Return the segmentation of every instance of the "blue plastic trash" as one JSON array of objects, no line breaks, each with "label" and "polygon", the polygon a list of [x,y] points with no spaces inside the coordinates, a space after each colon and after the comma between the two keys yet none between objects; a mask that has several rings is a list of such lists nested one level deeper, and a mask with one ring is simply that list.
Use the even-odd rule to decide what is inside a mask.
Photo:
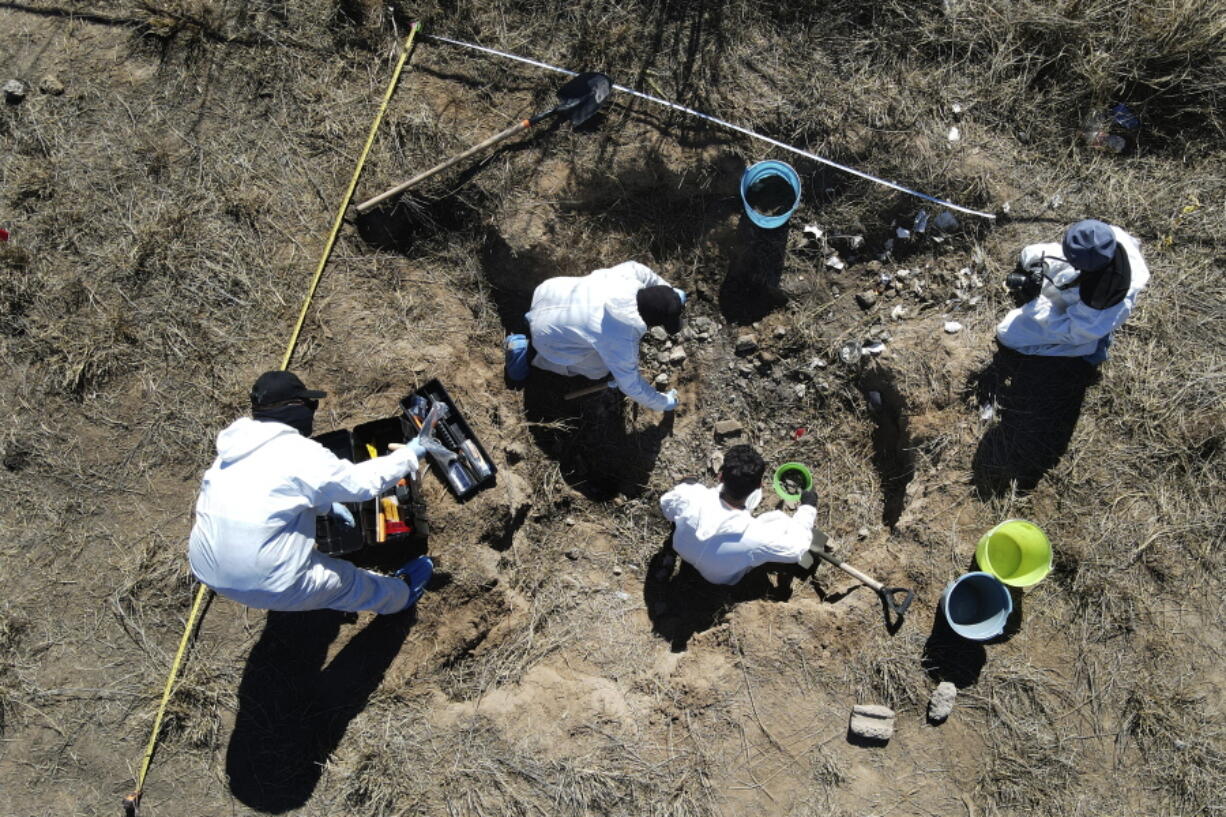
[{"label": "blue plastic trash", "polygon": [[[786,163],[774,160],[768,160],[753,165],[744,172],[740,185],[740,194],[746,214],[754,224],[766,229],[774,229],[785,224],[795,210],[800,200],[801,186],[799,176],[793,168]],[[783,180],[792,192],[791,203],[786,212],[775,214],[760,213],[750,202],[750,188],[757,183],[763,183],[772,177],[777,177]]]},{"label": "blue plastic trash", "polygon": [[941,607],[946,620],[953,631],[964,638],[977,641],[986,641],[1002,634],[1013,607],[1012,598],[1007,588],[999,579],[985,572],[971,572],[958,577],[947,586],[941,600]]},{"label": "blue plastic trash", "polygon": [[516,333],[508,335],[504,341],[505,359],[505,373],[508,381],[515,383],[521,383],[528,378],[530,370],[530,342],[526,335]]}]

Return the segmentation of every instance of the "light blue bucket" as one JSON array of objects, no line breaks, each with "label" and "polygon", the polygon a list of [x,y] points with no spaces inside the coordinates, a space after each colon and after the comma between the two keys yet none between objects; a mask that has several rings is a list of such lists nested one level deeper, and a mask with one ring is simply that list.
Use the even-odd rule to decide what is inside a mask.
[{"label": "light blue bucket", "polygon": [[941,600],[941,606],[946,620],[955,633],[969,640],[986,641],[1002,634],[1013,607],[1012,598],[1006,586],[993,575],[983,572],[971,572],[958,577],[946,587]]},{"label": "light blue bucket", "polygon": [[[762,228],[771,229],[782,226],[787,222],[799,203],[801,191],[801,185],[799,177],[795,170],[786,163],[774,160],[758,162],[745,170],[740,183],[740,194],[746,214],[752,222]],[[749,202],[748,195],[750,186],[759,181],[772,176],[781,177],[793,191],[793,201],[785,213],[774,215],[767,215],[756,210]]]}]

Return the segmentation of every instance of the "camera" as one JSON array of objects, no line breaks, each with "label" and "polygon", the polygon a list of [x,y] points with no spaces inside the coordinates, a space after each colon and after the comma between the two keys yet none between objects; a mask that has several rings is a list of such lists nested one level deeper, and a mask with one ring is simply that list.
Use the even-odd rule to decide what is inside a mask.
[{"label": "camera", "polygon": [[1028,300],[1038,295],[1041,290],[1044,276],[1041,269],[1026,269],[1019,264],[1014,271],[1008,274],[1005,279],[1005,286],[1012,292]]}]

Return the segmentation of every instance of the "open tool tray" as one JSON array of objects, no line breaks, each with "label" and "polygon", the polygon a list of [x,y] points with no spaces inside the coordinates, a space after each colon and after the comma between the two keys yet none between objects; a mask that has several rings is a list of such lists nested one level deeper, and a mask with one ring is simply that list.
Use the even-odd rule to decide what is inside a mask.
[{"label": "open tool tray", "polygon": [[435,426],[435,438],[449,449],[457,454],[457,458],[448,469],[433,453],[430,458],[437,476],[460,501],[465,500],[481,490],[494,484],[496,480],[497,467],[447,391],[437,379],[433,379],[408,394],[401,402],[403,433],[408,439],[417,435],[419,426],[412,420],[414,404],[421,405],[416,398],[425,398],[428,404],[434,401],[445,403],[449,409],[448,416]]},{"label": "open tool tray", "polygon": [[[429,534],[424,505],[417,482],[410,479],[397,500],[398,515],[409,530],[402,533],[388,533],[383,541],[377,541],[379,503],[375,500],[344,503],[354,516],[357,526],[350,527],[330,516],[317,517],[316,545],[321,552],[332,555],[351,553],[370,547],[381,547],[424,539]],[[378,455],[387,454],[389,442],[405,442],[402,424],[399,418],[392,417],[362,424],[351,430],[338,430],[313,438],[341,458],[357,463],[371,458],[366,445],[373,445]],[[397,490],[393,488],[381,495],[397,498]]]}]

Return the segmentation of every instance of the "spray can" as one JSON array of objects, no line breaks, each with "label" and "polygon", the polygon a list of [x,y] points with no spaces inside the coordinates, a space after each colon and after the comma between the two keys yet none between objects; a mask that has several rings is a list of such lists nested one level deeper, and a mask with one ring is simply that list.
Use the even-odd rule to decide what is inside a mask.
[{"label": "spray can", "polygon": [[452,459],[446,467],[446,471],[448,480],[458,495],[462,495],[470,490],[474,487],[474,483],[470,475],[457,459]]},{"label": "spray can", "polygon": [[507,380],[512,383],[521,383],[529,377],[529,352],[530,344],[528,338],[522,334],[511,334],[505,337],[504,346],[505,372]]}]

